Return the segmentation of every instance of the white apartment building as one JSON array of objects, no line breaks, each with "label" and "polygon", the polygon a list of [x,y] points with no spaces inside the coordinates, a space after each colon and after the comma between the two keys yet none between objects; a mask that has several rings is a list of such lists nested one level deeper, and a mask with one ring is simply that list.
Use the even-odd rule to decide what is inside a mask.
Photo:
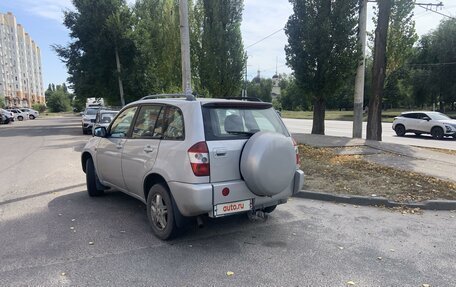
[{"label": "white apartment building", "polygon": [[4,14],[0,12],[0,96],[5,96],[5,103],[7,107],[30,107],[34,103],[45,104],[44,88],[43,86],[41,60],[40,49],[26,32],[21,24],[17,24],[15,16],[10,12]]}]

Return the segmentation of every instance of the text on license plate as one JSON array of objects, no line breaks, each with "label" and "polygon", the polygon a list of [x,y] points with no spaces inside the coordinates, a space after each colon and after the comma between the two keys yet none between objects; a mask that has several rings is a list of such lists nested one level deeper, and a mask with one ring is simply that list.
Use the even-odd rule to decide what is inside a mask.
[{"label": "text on license plate", "polygon": [[221,216],[251,210],[252,208],[252,200],[250,199],[248,200],[240,201],[228,203],[220,204],[214,206],[214,215],[217,216]]}]

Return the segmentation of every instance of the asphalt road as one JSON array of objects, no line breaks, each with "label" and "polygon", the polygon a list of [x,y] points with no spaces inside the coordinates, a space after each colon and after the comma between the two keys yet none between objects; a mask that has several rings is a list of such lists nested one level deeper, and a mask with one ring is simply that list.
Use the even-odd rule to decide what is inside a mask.
[{"label": "asphalt road", "polygon": [[[398,137],[392,129],[392,123],[382,123],[382,141],[390,143],[422,147],[437,148],[456,150],[456,139],[450,138],[446,138],[442,140],[435,140],[429,135],[425,135],[417,136],[412,133],[408,133],[403,137]],[[350,121],[343,121],[325,120],[325,134],[331,136],[352,137],[353,123]],[[291,133],[311,133],[312,127],[312,120],[298,119],[282,119]],[[364,121],[363,126],[363,138],[366,138],[366,124]]]},{"label": "asphalt road", "polygon": [[[267,220],[250,221],[243,215],[208,221],[203,230],[191,225],[179,239],[164,243],[153,236],[148,225],[143,204],[118,192],[109,192],[101,198],[88,198],[79,161],[79,151],[89,137],[82,135],[78,118],[60,118],[56,119],[40,119],[0,127],[0,286],[34,285],[51,286],[278,286],[346,286],[348,281],[352,281],[358,286],[450,286],[456,286],[456,213],[447,211],[439,212],[427,211],[419,215],[406,214],[379,208],[359,207],[294,198],[288,203],[279,207]],[[235,275],[227,276],[227,271],[232,271]]]}]

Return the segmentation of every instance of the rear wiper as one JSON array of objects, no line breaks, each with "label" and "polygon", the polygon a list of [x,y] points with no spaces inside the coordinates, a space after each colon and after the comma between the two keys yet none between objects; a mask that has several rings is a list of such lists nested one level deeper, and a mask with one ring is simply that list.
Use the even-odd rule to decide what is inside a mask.
[{"label": "rear wiper", "polygon": [[253,136],[251,135],[253,135],[257,132],[259,131],[225,131],[229,134],[245,135]]}]

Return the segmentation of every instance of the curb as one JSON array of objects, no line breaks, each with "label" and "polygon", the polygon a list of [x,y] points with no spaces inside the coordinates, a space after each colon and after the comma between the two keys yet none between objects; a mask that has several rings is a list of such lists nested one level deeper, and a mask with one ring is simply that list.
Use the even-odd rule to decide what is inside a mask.
[{"label": "curb", "polygon": [[294,197],[333,202],[350,204],[364,206],[384,206],[389,208],[394,207],[400,207],[419,208],[425,210],[456,210],[456,200],[429,200],[421,202],[401,202],[391,201],[385,198],[381,197],[354,196],[342,195],[337,195],[328,193],[320,192],[316,192],[310,191],[302,190],[293,195]]}]

